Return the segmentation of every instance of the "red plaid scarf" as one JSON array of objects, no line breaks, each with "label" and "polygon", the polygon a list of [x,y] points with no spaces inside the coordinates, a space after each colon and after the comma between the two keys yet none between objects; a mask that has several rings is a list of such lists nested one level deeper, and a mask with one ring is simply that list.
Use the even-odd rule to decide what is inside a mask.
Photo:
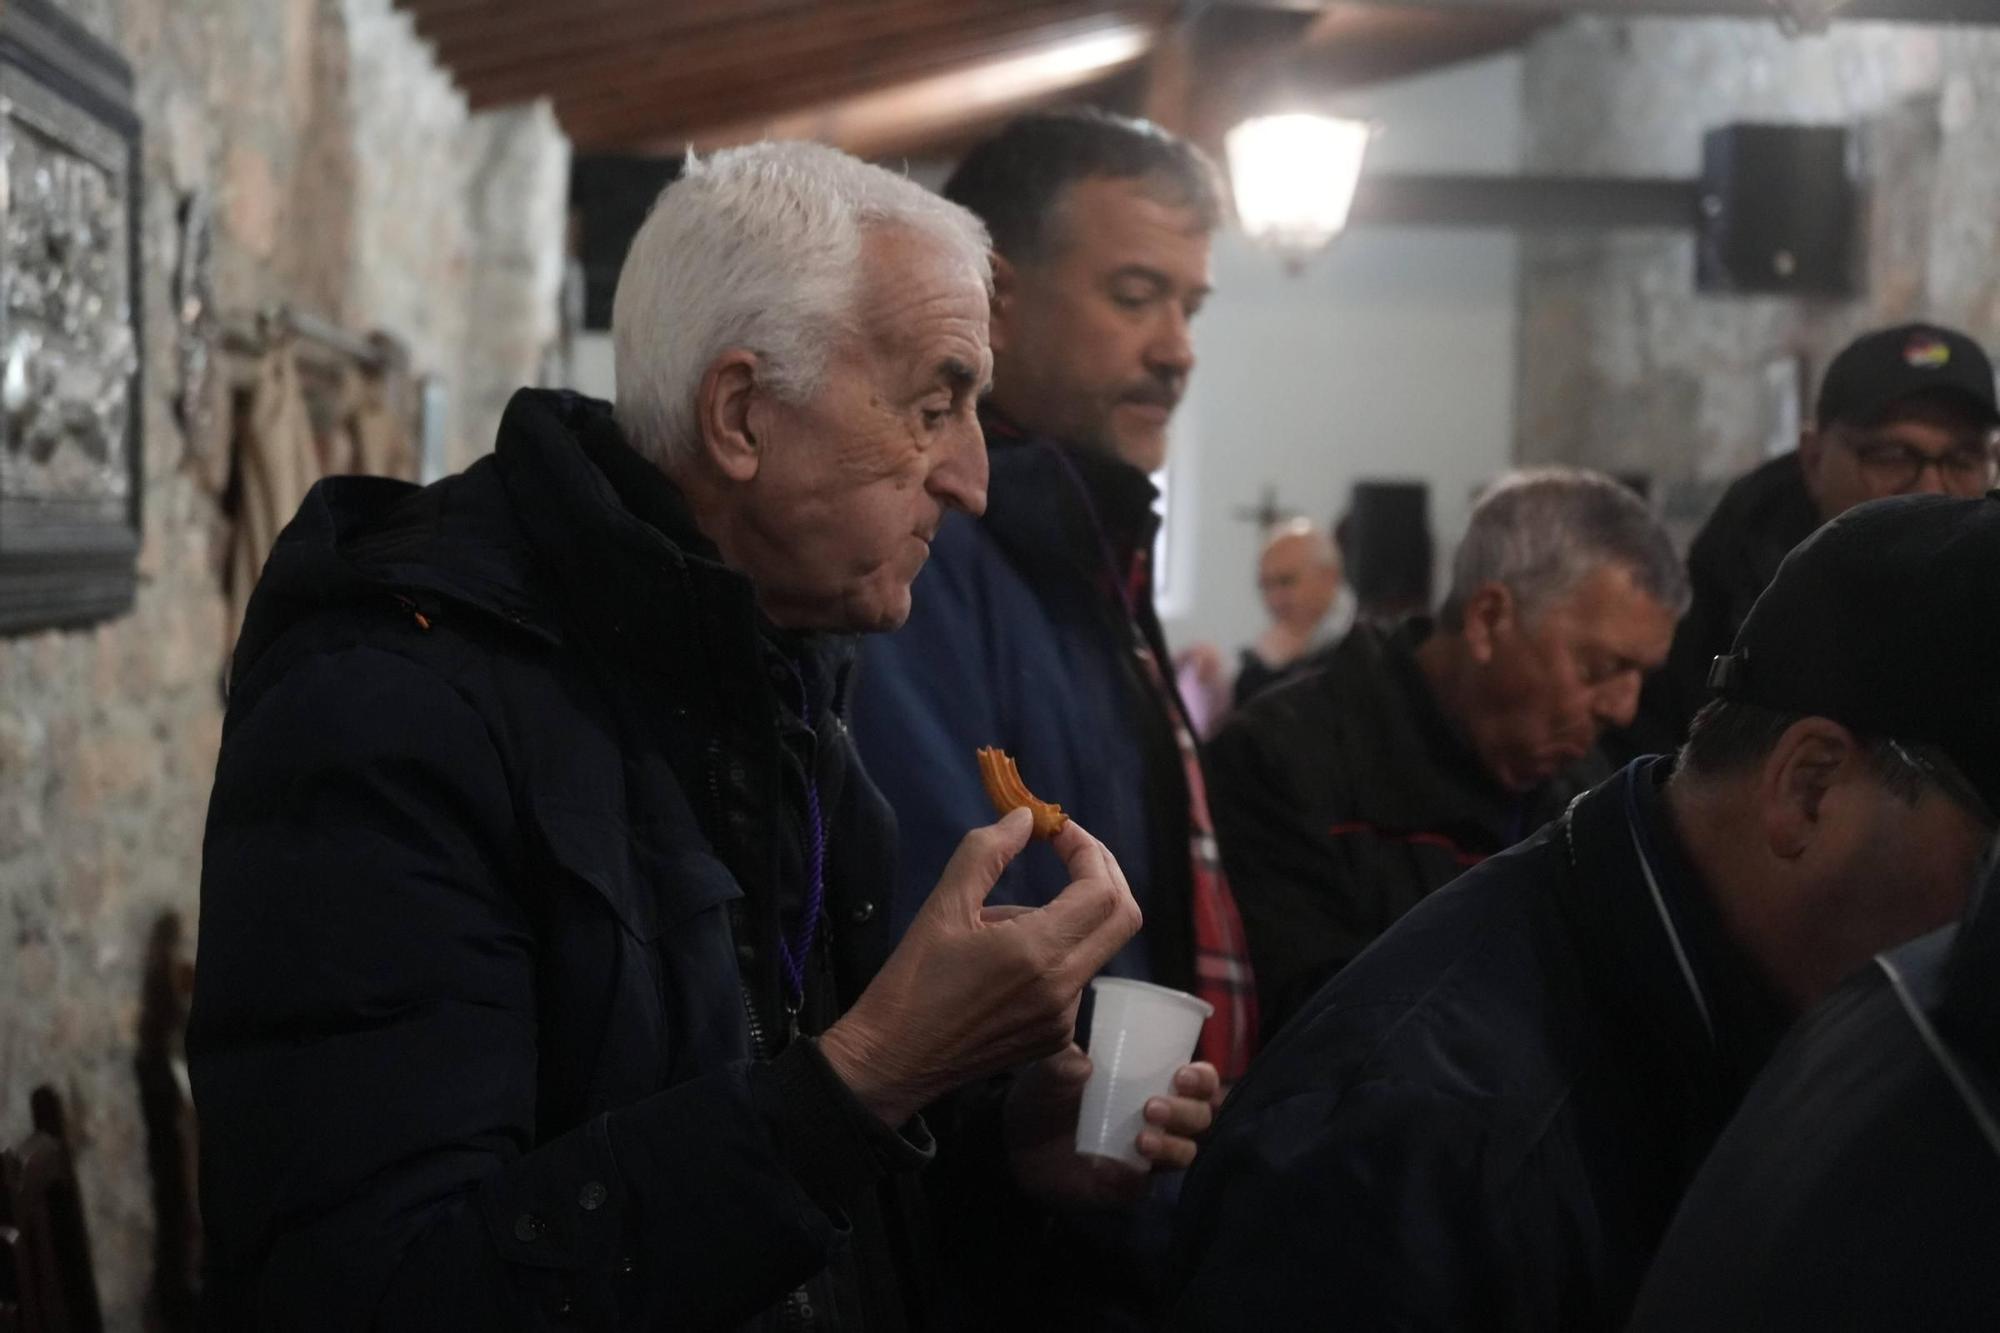
[{"label": "red plaid scarf", "polygon": [[1190,824],[1192,884],[1191,903],[1195,943],[1195,994],[1215,1007],[1198,1040],[1197,1055],[1217,1068],[1225,1085],[1240,1080],[1255,1053],[1259,1023],[1258,1002],[1248,950],[1236,901],[1220,861],[1195,740],[1155,654],[1141,641],[1136,652],[1172,724],[1185,771]]},{"label": "red plaid scarf", "polygon": [[[1057,444],[1045,444],[1074,487],[1099,544],[1110,593],[1120,601],[1142,670],[1173,729],[1184,768],[1188,795],[1191,861],[1191,910],[1195,941],[1195,993],[1215,1009],[1198,1038],[1197,1056],[1215,1066],[1226,1086],[1242,1078],[1255,1052],[1259,1023],[1257,995],[1239,910],[1220,860],[1195,739],[1173,684],[1147,642],[1136,612],[1143,599],[1151,598],[1150,552],[1142,546],[1133,552],[1122,584],[1118,561],[1087,484]],[[981,416],[988,435],[1017,440],[1021,432],[989,411]]]}]

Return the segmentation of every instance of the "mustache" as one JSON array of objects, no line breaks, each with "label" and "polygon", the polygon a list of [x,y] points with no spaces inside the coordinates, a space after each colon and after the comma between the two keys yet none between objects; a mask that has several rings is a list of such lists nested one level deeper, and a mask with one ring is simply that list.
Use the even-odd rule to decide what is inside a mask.
[{"label": "mustache", "polygon": [[1119,394],[1119,402],[1159,407],[1168,410],[1175,409],[1182,396],[1185,382],[1177,378],[1172,380],[1148,380],[1129,387]]}]

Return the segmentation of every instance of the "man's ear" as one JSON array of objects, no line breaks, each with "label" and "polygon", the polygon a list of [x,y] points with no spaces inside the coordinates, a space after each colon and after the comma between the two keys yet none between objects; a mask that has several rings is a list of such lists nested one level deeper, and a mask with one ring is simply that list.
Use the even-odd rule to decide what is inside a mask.
[{"label": "man's ear", "polygon": [[992,351],[996,354],[1006,350],[1008,339],[1012,333],[1012,320],[1019,288],[1019,275],[1012,263],[995,250],[991,255],[993,287],[990,303],[989,343]]},{"label": "man's ear", "polygon": [[723,352],[707,367],[698,390],[696,424],[703,454],[726,478],[740,483],[754,480],[762,461],[762,450],[753,422],[753,409],[759,401],[757,373],[760,365],[755,352],[736,347]]},{"label": "man's ear", "polygon": [[1504,584],[1490,580],[1478,585],[1461,606],[1462,618],[1461,634],[1474,661],[1482,665],[1490,663],[1500,642],[1517,630],[1519,605],[1511,590]]},{"label": "man's ear", "polygon": [[1854,735],[1841,725],[1826,718],[1807,717],[1789,727],[1766,758],[1761,771],[1758,794],[1763,832],[1772,855],[1792,861],[1804,854],[1829,821],[1828,799],[1840,783],[1858,778],[1863,756]]}]

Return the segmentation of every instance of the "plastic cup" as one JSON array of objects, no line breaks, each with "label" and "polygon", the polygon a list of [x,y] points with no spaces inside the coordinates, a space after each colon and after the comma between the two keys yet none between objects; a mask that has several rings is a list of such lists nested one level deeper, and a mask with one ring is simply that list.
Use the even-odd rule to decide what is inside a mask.
[{"label": "plastic cup", "polygon": [[1195,996],[1150,983],[1114,978],[1093,980],[1094,1003],[1089,1051],[1094,1066],[1083,1093],[1076,1140],[1078,1154],[1104,1157],[1140,1168],[1150,1165],[1137,1148],[1137,1138],[1145,1124],[1142,1110],[1150,1098],[1169,1094],[1174,1073],[1191,1059],[1202,1027],[1213,1012],[1213,1006]]}]

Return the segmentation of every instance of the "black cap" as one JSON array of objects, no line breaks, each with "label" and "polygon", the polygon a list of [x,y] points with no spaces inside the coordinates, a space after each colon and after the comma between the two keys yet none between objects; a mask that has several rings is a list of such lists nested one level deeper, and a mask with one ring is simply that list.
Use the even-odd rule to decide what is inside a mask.
[{"label": "black cap", "polygon": [[1729,655],[1717,659],[1710,682],[1722,696],[1784,712],[1829,718],[1864,736],[1932,746],[1947,754],[1993,810],[2000,810],[2000,490],[1978,499],[1902,495],[1859,505],[1823,527],[1792,552],[1750,612]]},{"label": "black cap", "polygon": [[1863,423],[1876,419],[1895,404],[1921,394],[1944,391],[1961,393],[1988,424],[2000,424],[2000,404],[1996,404],[1995,372],[1989,358],[1976,342],[1960,332],[1928,324],[1910,324],[1862,335],[1838,354],[1824,375],[1815,416],[1820,427],[1839,422]]}]

